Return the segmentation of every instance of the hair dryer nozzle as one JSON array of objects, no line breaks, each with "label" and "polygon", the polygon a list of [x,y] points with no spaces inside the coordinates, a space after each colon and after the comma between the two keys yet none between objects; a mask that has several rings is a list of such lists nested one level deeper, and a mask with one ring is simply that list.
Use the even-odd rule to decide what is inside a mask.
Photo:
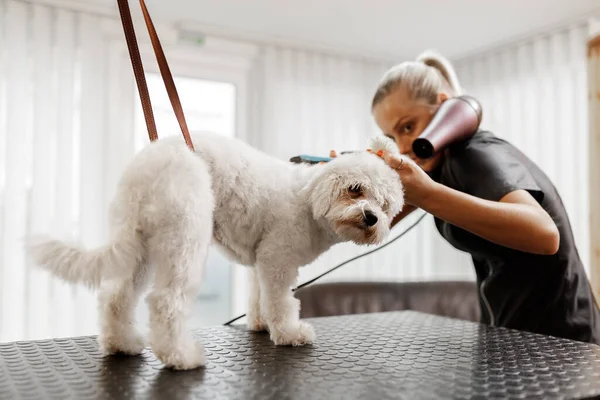
[{"label": "hair dryer nozzle", "polygon": [[482,109],[480,104],[474,97],[463,95],[446,100],[442,103],[432,120],[422,133],[413,143],[413,151],[418,158],[425,159],[430,158],[436,153],[444,149],[453,143],[467,139],[474,135],[479,127],[482,117]]}]

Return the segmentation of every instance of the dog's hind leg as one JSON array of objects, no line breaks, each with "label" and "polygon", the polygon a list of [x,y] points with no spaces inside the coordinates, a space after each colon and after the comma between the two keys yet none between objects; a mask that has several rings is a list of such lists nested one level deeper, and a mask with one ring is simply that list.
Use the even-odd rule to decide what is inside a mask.
[{"label": "dog's hind leg", "polygon": [[267,330],[267,325],[264,320],[262,315],[260,303],[260,287],[257,268],[255,267],[249,267],[250,284],[249,287],[248,310],[248,328],[252,331],[256,331],[258,332]]},{"label": "dog's hind leg", "polygon": [[[199,343],[195,341],[186,323],[190,307],[198,292],[201,280],[210,242],[210,230],[202,229],[192,235],[188,233],[183,228],[182,236],[189,235],[188,237],[173,237],[174,233],[163,235],[160,239],[160,251],[156,251],[152,257],[157,263],[155,284],[147,300],[150,311],[150,345],[155,355],[165,366],[180,370],[191,369],[204,365],[205,361],[204,347]],[[209,236],[204,235],[208,230]]]},{"label": "dog's hind leg", "polygon": [[144,348],[144,339],[135,326],[135,309],[142,293],[148,282],[149,266],[145,263],[140,263],[134,270],[133,275],[122,280],[114,280],[103,283],[100,291],[99,300],[101,332],[98,339],[102,353],[106,355],[117,353],[123,353],[133,355],[140,354]]}]

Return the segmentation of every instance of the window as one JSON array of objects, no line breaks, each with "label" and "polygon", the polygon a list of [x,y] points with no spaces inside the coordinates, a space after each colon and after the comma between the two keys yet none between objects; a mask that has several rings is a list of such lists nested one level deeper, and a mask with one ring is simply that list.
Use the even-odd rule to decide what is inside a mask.
[{"label": "window", "polygon": [[[236,87],[231,83],[206,80],[186,77],[174,76],[174,80],[185,115],[187,124],[190,131],[207,130],[229,136],[235,136],[235,117]],[[161,77],[159,73],[147,73],[146,78],[154,112],[155,120],[159,137],[165,137],[173,135],[182,135]],[[141,105],[136,91],[136,112],[135,119],[136,141],[136,151],[141,150],[148,142],[148,134]]]}]

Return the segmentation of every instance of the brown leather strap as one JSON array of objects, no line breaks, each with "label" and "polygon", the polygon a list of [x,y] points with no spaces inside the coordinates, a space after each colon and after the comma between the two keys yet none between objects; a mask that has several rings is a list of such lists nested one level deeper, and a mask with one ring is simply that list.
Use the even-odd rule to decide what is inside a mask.
[{"label": "brown leather strap", "polygon": [[[127,44],[141,101],[150,140],[153,141],[158,139],[150,98],[145,78],[143,67],[128,3],[128,0],[117,0]],[[142,11],[163,80],[175,114],[180,126],[185,141],[189,148],[194,152],[194,149],[176,87],[163,50],[161,44],[146,6],[144,0],[139,0]]]},{"label": "brown leather strap", "polygon": [[158,135],[152,110],[151,102],[145,78],[143,66],[140,55],[135,32],[129,7],[128,0],[117,0],[122,23],[132,65],[139,93],[145,119],[150,140],[153,141],[158,139]]},{"label": "brown leather strap", "polygon": [[186,143],[191,150],[194,151],[194,149],[185,118],[176,87],[165,55],[151,18],[148,11],[144,0],[139,0],[150,37],[154,50],[162,77],[174,111]]}]

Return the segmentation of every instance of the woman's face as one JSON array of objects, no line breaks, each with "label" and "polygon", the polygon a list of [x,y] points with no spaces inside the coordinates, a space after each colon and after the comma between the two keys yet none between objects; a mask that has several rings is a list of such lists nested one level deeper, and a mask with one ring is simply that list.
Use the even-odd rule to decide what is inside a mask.
[{"label": "woman's face", "polygon": [[401,153],[409,157],[417,163],[424,171],[429,172],[433,171],[440,163],[442,159],[443,153],[437,153],[432,157],[428,159],[420,159],[412,152],[412,143],[423,131],[431,121],[439,105],[448,98],[446,94],[439,94],[437,104],[431,106],[421,102],[415,102],[410,96],[406,89],[400,87],[390,94],[374,107],[373,114],[375,121],[384,134],[394,140]]}]

